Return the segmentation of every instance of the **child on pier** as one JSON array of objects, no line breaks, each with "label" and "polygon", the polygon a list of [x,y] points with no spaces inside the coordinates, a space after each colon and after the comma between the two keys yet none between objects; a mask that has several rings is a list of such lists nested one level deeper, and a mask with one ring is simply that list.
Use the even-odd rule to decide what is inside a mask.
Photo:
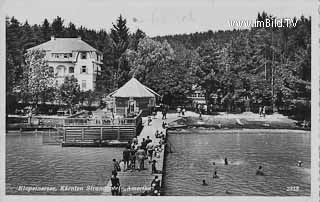
[{"label": "child on pier", "polygon": [[117,159],[113,159],[113,171],[117,172],[120,171],[121,171],[121,169],[119,163],[115,160]]}]

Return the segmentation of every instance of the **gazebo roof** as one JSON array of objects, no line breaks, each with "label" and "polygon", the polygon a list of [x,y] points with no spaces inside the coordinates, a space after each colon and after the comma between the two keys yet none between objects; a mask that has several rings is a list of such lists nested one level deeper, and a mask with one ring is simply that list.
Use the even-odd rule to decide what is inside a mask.
[{"label": "gazebo roof", "polygon": [[156,92],[142,84],[136,79],[135,78],[131,78],[130,80],[121,87],[115,91],[109,94],[109,96],[114,97],[119,97],[123,98],[132,97],[151,97],[160,96],[160,95],[156,93]]}]

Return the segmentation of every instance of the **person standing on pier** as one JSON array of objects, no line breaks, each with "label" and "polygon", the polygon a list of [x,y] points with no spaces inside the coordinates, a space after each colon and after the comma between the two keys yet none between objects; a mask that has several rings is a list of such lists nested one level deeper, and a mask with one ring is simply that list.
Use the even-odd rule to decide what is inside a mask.
[{"label": "person standing on pier", "polygon": [[111,181],[111,191],[112,195],[120,195],[120,182],[118,177],[117,176],[117,172],[112,172]]},{"label": "person standing on pier", "polygon": [[149,142],[146,147],[147,150],[147,154],[149,159],[149,163],[153,162],[152,161],[153,154],[154,146],[152,142],[152,140],[150,141]]},{"label": "person standing on pier", "polygon": [[160,131],[156,130],[155,135],[156,138],[160,137],[159,136],[159,132]]},{"label": "person standing on pier", "polygon": [[152,173],[150,174],[159,174],[162,172],[159,170],[157,170],[156,165],[156,160],[153,160],[152,163]]},{"label": "person standing on pier", "polygon": [[131,160],[130,158],[131,162],[130,166],[131,164],[131,169],[134,170],[135,170],[136,154],[135,156],[136,152],[135,146],[132,146],[131,151]]},{"label": "person standing on pier", "polygon": [[166,107],[164,107],[162,112],[163,116],[162,119],[167,119],[166,115],[167,113]]},{"label": "person standing on pier", "polygon": [[139,168],[139,172],[140,171],[144,169],[144,160],[146,156],[144,149],[143,149],[139,146],[138,145],[138,149],[136,153],[136,157],[138,161]]},{"label": "person standing on pier", "polygon": [[146,145],[151,142],[152,142],[152,141],[149,136],[147,136],[146,143]]},{"label": "person standing on pier", "polygon": [[124,171],[127,171],[125,170],[129,169],[129,165],[130,161],[131,151],[127,148],[129,147],[126,147],[123,152],[124,167],[125,167]]},{"label": "person standing on pier", "polygon": [[167,124],[165,124],[167,123],[163,121],[162,126],[163,129],[165,129]]},{"label": "person standing on pier", "polygon": [[141,147],[140,145],[141,149],[142,149],[146,151],[146,147],[147,143],[145,139],[146,138],[143,138],[141,143]]}]

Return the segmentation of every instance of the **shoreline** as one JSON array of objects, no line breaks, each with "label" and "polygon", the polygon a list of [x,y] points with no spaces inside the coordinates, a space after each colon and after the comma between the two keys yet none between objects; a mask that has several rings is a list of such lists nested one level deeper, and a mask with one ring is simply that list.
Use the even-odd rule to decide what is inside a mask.
[{"label": "shoreline", "polygon": [[198,114],[194,113],[193,116],[188,116],[178,117],[181,119],[174,121],[168,125],[171,130],[177,129],[202,128],[206,128],[220,130],[243,129],[259,129],[272,130],[276,129],[293,130],[311,131],[311,127],[304,127],[298,126],[296,121],[284,116],[278,114],[274,115],[270,115],[265,118],[259,116],[258,114],[250,113],[236,115],[234,114],[227,114],[215,116],[207,115],[200,118]]}]

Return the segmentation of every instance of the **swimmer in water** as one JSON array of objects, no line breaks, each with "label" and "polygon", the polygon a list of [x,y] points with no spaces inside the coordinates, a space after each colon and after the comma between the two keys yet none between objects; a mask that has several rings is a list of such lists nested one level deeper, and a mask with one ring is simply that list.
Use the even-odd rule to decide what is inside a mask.
[{"label": "swimmer in water", "polygon": [[302,161],[299,160],[297,165],[298,167],[302,167]]},{"label": "swimmer in water", "polygon": [[263,176],[264,174],[264,172],[262,170],[262,166],[259,166],[257,172],[256,170],[256,175],[258,175]]},{"label": "swimmer in water", "polygon": [[202,182],[203,187],[204,186],[207,186],[208,185],[204,179]]},{"label": "swimmer in water", "polygon": [[213,177],[214,178],[219,178],[219,176],[217,176],[217,171],[215,171]]},{"label": "swimmer in water", "polygon": [[226,158],[223,160],[225,161],[225,165],[228,165],[228,159]]},{"label": "swimmer in water", "polygon": [[217,170],[215,162],[213,162],[213,172],[215,173]]}]

